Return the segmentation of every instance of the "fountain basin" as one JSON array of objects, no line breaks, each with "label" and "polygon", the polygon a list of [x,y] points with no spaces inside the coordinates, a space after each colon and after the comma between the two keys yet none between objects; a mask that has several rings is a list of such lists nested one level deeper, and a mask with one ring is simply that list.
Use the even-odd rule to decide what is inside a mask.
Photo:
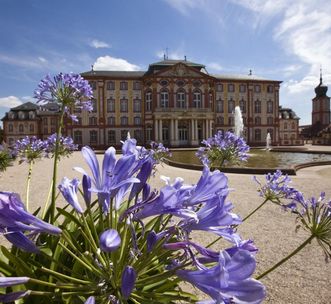
[{"label": "fountain basin", "polygon": [[[222,172],[253,174],[264,174],[269,172],[273,172],[279,169],[284,173],[291,175],[296,175],[296,171],[302,168],[320,165],[331,165],[331,152],[309,151],[302,149],[274,149],[267,151],[264,149],[251,149],[250,153],[251,157],[245,162],[238,166],[226,167],[222,168]],[[172,149],[172,158],[166,160],[166,163],[172,166],[189,169],[198,170],[202,170],[203,166],[201,165],[200,161],[195,155],[196,149]]]}]

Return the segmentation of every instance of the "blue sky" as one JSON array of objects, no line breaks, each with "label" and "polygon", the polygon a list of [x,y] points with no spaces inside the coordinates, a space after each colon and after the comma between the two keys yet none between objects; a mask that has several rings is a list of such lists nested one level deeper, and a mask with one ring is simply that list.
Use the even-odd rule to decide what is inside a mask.
[{"label": "blue sky", "polygon": [[292,107],[301,119],[300,124],[309,124],[311,120],[311,100],[314,96],[314,87],[319,83],[319,70],[321,64],[323,69],[323,82],[328,85],[331,83],[331,1],[325,0],[167,0],[145,0],[135,1],[99,0],[94,2],[85,0],[59,0],[55,1],[33,0],[0,0],[0,117],[12,107],[24,102],[32,100],[33,92],[41,78],[48,73],[53,74],[61,72],[82,72],[90,70],[92,63],[96,69],[125,70],[145,70],[149,64],[162,58],[166,48],[170,59],[183,59],[185,54],[188,60],[205,64],[209,73],[230,74],[247,74],[250,68],[256,75],[282,81],[280,100],[280,105]]}]

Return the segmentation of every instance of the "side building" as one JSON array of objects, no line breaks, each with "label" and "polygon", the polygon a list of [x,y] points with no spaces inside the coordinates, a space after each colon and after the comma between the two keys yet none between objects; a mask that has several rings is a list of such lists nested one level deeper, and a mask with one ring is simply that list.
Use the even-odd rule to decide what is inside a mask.
[{"label": "side building", "polygon": [[[281,81],[265,79],[251,75],[219,75],[209,74],[203,64],[196,63],[185,60],[165,60],[151,64],[147,71],[97,71],[93,70],[80,74],[91,83],[94,94],[94,110],[90,113],[76,109],[72,109],[78,118],[78,122],[66,121],[65,133],[73,137],[76,144],[87,145],[102,149],[110,145],[119,145],[120,141],[126,138],[128,132],[137,139],[139,144],[147,145],[151,141],[161,142],[170,147],[191,147],[198,146],[202,140],[211,136],[218,130],[226,131],[234,129],[234,106],[240,106],[244,122],[244,137],[251,146],[265,145],[267,133],[271,135],[273,145],[279,145],[279,89]],[[46,113],[39,110],[36,114],[41,122],[38,130],[40,138],[52,130],[51,119]],[[14,137],[9,135],[9,129],[5,127],[6,140]],[[8,126],[6,122],[10,117],[4,119],[4,125]],[[22,137],[24,133],[20,133],[15,137]],[[9,114],[16,111],[14,107]]]},{"label": "side building", "polygon": [[280,105],[279,110],[279,139],[280,145],[303,145],[304,143],[303,139],[300,137],[299,132],[299,121],[300,119],[292,109],[288,108],[282,108]]}]

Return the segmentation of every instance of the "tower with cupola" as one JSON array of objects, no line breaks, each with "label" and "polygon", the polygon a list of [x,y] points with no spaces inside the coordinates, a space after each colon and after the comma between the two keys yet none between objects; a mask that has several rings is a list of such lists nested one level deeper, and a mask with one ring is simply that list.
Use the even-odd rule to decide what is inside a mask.
[{"label": "tower with cupola", "polygon": [[330,124],[330,97],[327,96],[328,87],[327,86],[323,84],[322,75],[322,71],[320,71],[320,81],[319,85],[315,88],[315,92],[316,96],[312,99],[312,134],[313,136],[317,135],[317,133]]}]

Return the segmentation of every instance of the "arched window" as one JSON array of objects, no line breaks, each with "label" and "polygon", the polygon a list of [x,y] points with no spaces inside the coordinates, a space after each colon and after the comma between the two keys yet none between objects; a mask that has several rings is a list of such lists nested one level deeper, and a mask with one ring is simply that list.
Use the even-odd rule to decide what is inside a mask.
[{"label": "arched window", "polygon": [[260,100],[256,100],[254,103],[254,112],[257,113],[261,113],[261,102]]},{"label": "arched window", "polygon": [[24,127],[23,124],[20,124],[19,127],[19,132],[23,132],[24,131]]},{"label": "arched window", "polygon": [[269,100],[267,103],[267,113],[273,113],[273,101]]},{"label": "arched window", "polygon": [[145,102],[146,112],[150,112],[152,109],[152,93],[151,91],[147,91],[145,95]]},{"label": "arched window", "polygon": [[160,107],[163,108],[168,108],[169,106],[169,95],[167,90],[162,90],[160,93]]},{"label": "arched window", "polygon": [[115,100],[111,97],[112,98],[108,98],[107,101],[107,111],[108,113],[115,112]]},{"label": "arched window", "polygon": [[288,127],[287,122],[285,122],[284,125],[284,129],[287,129]]},{"label": "arched window", "polygon": [[228,100],[228,113],[233,113],[235,107],[235,103],[233,99],[231,98],[232,99]]},{"label": "arched window", "polygon": [[128,100],[124,98],[120,100],[120,112],[128,112]]},{"label": "arched window", "polygon": [[202,108],[202,101],[201,94],[200,90],[195,90],[193,93],[193,107],[196,108]]},{"label": "arched window", "polygon": [[255,141],[261,141],[261,129],[255,129],[255,135],[254,133],[255,137]]},{"label": "arched window", "polygon": [[261,117],[257,116],[256,118],[255,116],[255,125],[261,125]]},{"label": "arched window", "polygon": [[77,144],[82,144],[82,131],[80,131],[76,130],[75,132],[74,130],[74,143]]},{"label": "arched window", "polygon": [[186,94],[185,90],[178,90],[176,94],[176,107],[179,108],[187,108],[186,101]]},{"label": "arched window", "polygon": [[221,99],[220,99],[216,101],[216,112],[221,113],[225,112],[224,111],[224,101]]},{"label": "arched window", "polygon": [[239,101],[239,106],[242,113],[246,113],[246,101],[242,99]]}]

